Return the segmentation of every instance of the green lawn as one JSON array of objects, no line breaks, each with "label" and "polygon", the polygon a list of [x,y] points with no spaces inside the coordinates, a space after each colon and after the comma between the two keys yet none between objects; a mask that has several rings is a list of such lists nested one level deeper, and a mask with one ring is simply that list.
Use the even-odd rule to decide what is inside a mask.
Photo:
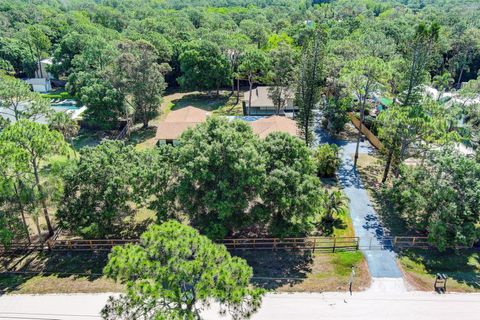
[{"label": "green lawn", "polygon": [[437,272],[448,276],[447,287],[447,291],[470,292],[480,292],[480,252],[472,250],[463,250],[457,253],[450,251],[442,253],[435,250],[410,249],[400,252],[399,257],[399,261],[406,275],[407,281],[414,287],[421,290],[433,290],[433,286]]}]

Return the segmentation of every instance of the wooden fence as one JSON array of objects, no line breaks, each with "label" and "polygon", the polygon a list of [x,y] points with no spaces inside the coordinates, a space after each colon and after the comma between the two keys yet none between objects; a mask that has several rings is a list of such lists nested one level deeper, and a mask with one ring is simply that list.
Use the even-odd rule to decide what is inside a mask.
[{"label": "wooden fence", "polygon": [[312,237],[308,238],[263,238],[225,239],[218,242],[225,245],[227,249],[232,250],[308,250],[321,252],[329,251],[333,252],[338,251],[351,251],[358,250],[359,242],[359,237]]},{"label": "wooden fence", "polygon": [[[352,237],[319,237],[297,238],[236,238],[220,240],[216,242],[225,245],[228,250],[306,250],[317,252],[354,251],[359,249],[368,250],[394,249],[415,248],[433,248],[429,245],[427,237],[413,237],[399,236],[397,237],[366,238]],[[117,239],[85,240],[81,239],[73,240],[63,240],[51,239],[42,243],[14,243],[7,247],[0,247],[0,253],[7,253],[31,251],[109,251],[115,246],[119,246],[131,243],[139,243],[139,239]],[[456,249],[463,249],[473,247],[473,243],[468,247],[456,247]]]},{"label": "wooden fence", "polygon": [[[364,125],[362,125],[362,132],[370,142],[376,149],[380,150],[384,148],[384,146],[378,138]],[[355,116],[353,112],[351,112],[348,114],[350,118],[353,125],[358,129],[360,128],[360,120]]]}]

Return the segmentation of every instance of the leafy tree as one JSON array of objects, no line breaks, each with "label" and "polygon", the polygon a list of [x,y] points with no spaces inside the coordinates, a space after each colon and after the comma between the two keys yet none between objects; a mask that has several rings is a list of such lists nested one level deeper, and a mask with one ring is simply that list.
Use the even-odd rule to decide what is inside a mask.
[{"label": "leafy tree", "polygon": [[208,90],[209,92],[216,89],[218,94],[221,86],[227,84],[230,77],[230,69],[228,60],[221,52],[219,47],[215,44],[207,41],[194,41],[186,45],[183,51],[179,56],[180,68],[182,76],[178,78],[178,82],[183,88],[187,89]]},{"label": "leafy tree", "polygon": [[362,57],[347,64],[342,72],[342,79],[348,88],[353,91],[357,99],[360,112],[360,126],[358,132],[356,149],[354,159],[354,164],[356,167],[359,153],[359,147],[362,134],[362,128],[365,118],[365,109],[367,105],[367,101],[370,97],[371,93],[377,91],[382,84],[385,84],[389,76],[390,72],[385,63],[379,58],[367,56],[368,57]]},{"label": "leafy tree", "polygon": [[334,177],[340,165],[339,150],[338,146],[333,144],[322,144],[316,148],[313,156],[316,162],[317,169],[317,175],[322,178],[329,178]]},{"label": "leafy tree", "polygon": [[253,84],[267,74],[269,65],[269,60],[265,52],[258,49],[253,49],[248,51],[241,57],[241,61],[239,67],[239,73],[242,77],[247,79],[249,84],[249,98],[248,105],[247,114],[250,114],[250,110],[252,99]]},{"label": "leafy tree", "polygon": [[114,75],[116,87],[123,93],[125,97],[131,96],[131,100],[126,100],[135,111],[135,118],[140,120],[143,124],[144,129],[148,127],[148,122],[158,114],[163,93],[167,86],[164,79],[164,75],[171,70],[169,64],[157,64],[158,56],[154,47],[146,41],[137,41],[135,42],[127,41],[119,45],[120,54],[116,62],[116,66],[114,70]]},{"label": "leafy tree", "polygon": [[42,98],[39,94],[32,92],[29,85],[23,81],[7,75],[0,73],[0,109],[0,115],[9,121],[11,119],[17,121],[21,119],[26,119],[34,121],[47,116],[51,113],[50,102],[46,99]]},{"label": "leafy tree", "polygon": [[27,45],[31,54],[35,59],[37,63],[38,77],[42,78],[46,78],[47,75],[43,74],[40,64],[41,59],[44,58],[51,46],[50,40],[40,26],[33,25],[29,26],[21,31],[21,38],[23,42]]},{"label": "leafy tree", "polygon": [[433,79],[432,83],[433,85],[439,92],[437,99],[439,102],[445,92],[450,86],[454,81],[454,80],[448,72],[446,72],[440,75],[436,75]]},{"label": "leafy tree", "polygon": [[58,132],[49,130],[48,126],[24,120],[20,120],[4,129],[0,134],[0,143],[14,143],[19,153],[24,155],[16,160],[25,162],[24,167],[28,168],[29,172],[34,174],[35,185],[40,197],[44,215],[50,235],[53,235],[53,228],[50,219],[47,202],[48,195],[44,190],[44,185],[40,178],[40,166],[42,161],[46,161],[51,156],[64,153],[67,149],[62,135]]},{"label": "leafy tree", "polygon": [[264,181],[265,168],[263,160],[256,147],[259,143],[247,123],[240,121],[229,122],[225,119],[213,117],[208,119],[205,123],[187,131],[181,136],[177,163],[179,175],[176,179],[178,184],[174,189],[181,211],[187,214],[192,224],[212,239],[222,238],[230,232],[249,223],[251,219],[247,210],[251,203],[255,200]]},{"label": "leafy tree", "polygon": [[460,88],[465,71],[469,71],[467,69],[477,54],[480,53],[480,30],[476,28],[469,28],[465,30],[459,38],[455,39],[452,45],[453,47],[453,56],[451,60],[452,68],[458,76],[456,83],[456,87]]},{"label": "leafy tree", "polygon": [[65,173],[65,181],[64,194],[57,215],[59,222],[62,227],[90,238],[100,238],[111,235],[114,231],[118,230],[125,217],[131,216],[134,212],[128,203],[132,198],[132,187],[133,175],[140,159],[138,154],[132,146],[126,146],[123,142],[115,141],[107,141],[95,147],[81,149],[79,161],[74,169]]},{"label": "leafy tree", "polygon": [[231,257],[225,247],[214,243],[194,229],[175,221],[168,221],[161,225],[153,225],[142,235],[140,244],[115,247],[109,257],[108,263],[103,272],[110,278],[127,284],[126,293],[117,298],[111,297],[102,312],[103,319],[201,319],[201,311],[212,302],[218,303],[223,311],[228,311],[234,319],[247,319],[260,307],[263,291],[259,289],[251,288],[249,282],[253,274],[252,270],[242,258]]},{"label": "leafy tree", "polygon": [[429,241],[443,251],[448,247],[463,246],[469,246],[479,238],[478,224],[480,211],[480,164],[474,159],[463,156],[452,150],[433,152],[429,155],[424,166],[408,167],[402,165],[400,178],[393,180],[393,188],[384,190],[386,199],[391,207],[405,222],[410,229],[421,231],[428,233]]},{"label": "leafy tree", "polygon": [[288,99],[293,99],[292,93],[293,89],[292,87],[295,81],[296,71],[297,55],[293,48],[287,44],[283,43],[280,43],[277,49],[271,50],[271,71],[269,77],[271,81],[272,85],[269,89],[269,96],[272,100],[275,107],[276,114],[278,115],[285,107]]},{"label": "leafy tree", "polygon": [[303,48],[300,63],[298,81],[295,98],[295,103],[299,110],[296,116],[298,126],[307,145],[311,145],[313,140],[313,134],[314,112],[318,107],[321,96],[321,88],[324,84],[324,69],[323,62],[324,62],[326,35],[321,31],[316,31],[315,35],[307,41]]},{"label": "leafy tree", "polygon": [[309,234],[320,220],[321,211],[323,203],[323,193],[319,180],[315,174],[315,165],[309,149],[303,141],[286,133],[271,133],[265,140],[263,144],[264,154],[266,161],[266,179],[263,192],[261,194],[262,202],[260,206],[268,216],[268,223],[271,234],[278,236],[297,236]]},{"label": "leafy tree", "polygon": [[116,48],[102,37],[96,36],[88,40],[83,40],[83,46],[81,54],[77,54],[68,62],[71,66],[72,70],[68,78],[67,89],[70,93],[77,96],[82,103],[89,106],[83,115],[87,125],[104,129],[114,129],[118,127],[118,120],[122,115],[127,118],[125,107],[125,98],[123,93],[115,89],[111,74],[113,72],[111,67],[118,54]]},{"label": "leafy tree", "polygon": [[49,117],[49,129],[59,131],[63,136],[65,140],[71,143],[73,138],[78,134],[80,127],[76,120],[72,119],[70,115],[64,112],[53,112]]}]

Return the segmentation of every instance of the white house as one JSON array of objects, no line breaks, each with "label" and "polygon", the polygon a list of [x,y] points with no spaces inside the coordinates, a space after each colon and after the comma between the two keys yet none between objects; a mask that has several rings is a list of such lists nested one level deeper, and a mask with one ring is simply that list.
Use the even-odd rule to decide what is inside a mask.
[{"label": "white house", "polygon": [[51,85],[51,81],[49,79],[41,78],[29,78],[31,79],[26,79],[25,82],[31,85],[33,91],[41,93],[45,93],[51,91],[52,89]]},{"label": "white house", "polygon": [[[269,90],[270,87],[264,86],[260,86],[252,90],[251,106],[249,105],[250,97],[250,91],[247,91],[244,95],[244,100],[246,108],[248,111],[249,115],[261,115],[263,116],[276,114],[276,110],[273,102],[270,97]],[[299,110],[294,104],[294,92],[289,91],[284,98],[286,102],[286,104],[283,110],[280,110],[280,115],[284,115],[288,113],[294,113]]]},{"label": "white house", "polygon": [[51,79],[53,79],[52,73],[48,72],[48,67],[53,64],[52,60],[51,58],[47,58],[40,61],[36,71],[35,72],[35,78],[31,78],[24,80],[31,85],[33,91],[43,93],[48,92],[52,90],[51,85]]}]

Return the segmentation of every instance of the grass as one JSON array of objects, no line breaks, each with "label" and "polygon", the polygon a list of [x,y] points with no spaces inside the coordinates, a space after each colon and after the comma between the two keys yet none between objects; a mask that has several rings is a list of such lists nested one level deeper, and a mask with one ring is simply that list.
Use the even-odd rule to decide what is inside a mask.
[{"label": "grass", "polygon": [[107,253],[82,252],[66,253],[47,253],[37,252],[24,256],[20,256],[10,260],[9,270],[23,272],[26,274],[10,275],[1,274],[0,279],[0,293],[36,294],[55,293],[84,293],[107,292],[118,292],[123,290],[123,286],[113,281],[102,276],[102,270],[107,260]]},{"label": "grass", "polygon": [[433,290],[433,286],[435,279],[436,273],[446,274],[449,278],[447,282],[447,290],[455,292],[480,292],[480,252],[472,250],[467,250],[456,253],[452,251],[441,253],[435,250],[410,249],[399,252],[399,261],[405,275],[405,277],[409,284],[418,290]]},{"label": "grass", "polygon": [[254,251],[235,252],[241,257],[245,258],[254,271],[254,276],[253,283],[257,286],[278,292],[313,292],[336,291],[347,291],[351,272],[351,267],[355,265],[356,275],[353,286],[353,290],[363,290],[369,286],[370,280],[366,263],[363,255],[359,252],[320,253],[312,254],[309,252],[264,251],[266,252]]},{"label": "grass", "polygon": [[[362,290],[368,287],[370,280],[366,263],[363,255],[359,252],[344,252],[312,254],[308,252],[278,250],[280,251],[236,251],[231,254],[245,258],[254,271],[254,277],[251,281],[254,285],[279,292],[304,292],[347,291],[351,272],[351,267],[355,265],[356,275],[354,281],[353,290]],[[41,273],[42,274],[9,275],[0,274],[0,293],[32,294],[63,293],[121,292],[125,287],[102,276],[102,270],[106,263],[107,253],[79,252],[69,253],[34,253],[11,260],[9,268],[17,271]]]}]

